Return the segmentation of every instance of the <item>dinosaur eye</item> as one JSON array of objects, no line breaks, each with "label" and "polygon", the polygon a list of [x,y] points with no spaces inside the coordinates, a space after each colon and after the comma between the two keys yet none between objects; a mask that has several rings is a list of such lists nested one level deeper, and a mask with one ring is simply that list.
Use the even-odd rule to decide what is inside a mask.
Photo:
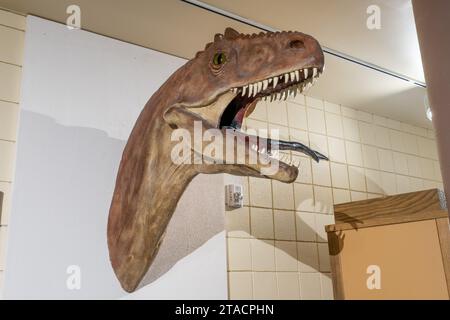
[{"label": "dinosaur eye", "polygon": [[224,53],[220,52],[221,53],[216,53],[213,58],[213,64],[217,66],[219,66],[223,64],[227,61],[226,55]]}]

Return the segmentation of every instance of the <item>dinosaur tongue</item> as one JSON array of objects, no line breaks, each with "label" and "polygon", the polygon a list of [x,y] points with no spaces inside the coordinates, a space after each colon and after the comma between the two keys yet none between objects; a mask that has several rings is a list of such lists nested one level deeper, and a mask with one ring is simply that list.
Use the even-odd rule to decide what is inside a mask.
[{"label": "dinosaur tongue", "polygon": [[245,113],[245,109],[243,108],[239,110],[234,117],[231,124],[232,127],[239,129],[241,128]]},{"label": "dinosaur tongue", "polygon": [[275,149],[275,151],[282,150],[288,150],[295,151],[311,156],[317,163],[320,160],[328,160],[328,158],[319,152],[311,149],[307,146],[299,142],[272,139],[248,134],[236,129],[238,127],[232,127],[234,130],[234,134],[238,136],[243,143],[250,148],[257,152],[272,154]]},{"label": "dinosaur tongue", "polygon": [[257,136],[253,136],[240,131],[244,118],[248,117],[254,110],[259,99],[255,99],[247,104],[236,112],[231,123],[231,127],[238,130],[238,134],[240,134],[244,140],[247,145],[255,151],[260,152],[264,152],[272,153],[272,149],[281,150],[288,150],[300,152],[306,154],[310,156],[317,162],[321,159],[328,160],[328,158],[320,153],[311,149],[307,146],[301,143],[297,142],[278,140],[268,138],[268,139],[261,137]]},{"label": "dinosaur tongue", "polygon": [[256,106],[257,102],[257,99],[255,99],[255,100],[251,102],[243,108],[240,109],[235,115],[232,121],[232,126],[239,129],[241,128],[243,121],[244,118],[249,116],[254,110]]}]

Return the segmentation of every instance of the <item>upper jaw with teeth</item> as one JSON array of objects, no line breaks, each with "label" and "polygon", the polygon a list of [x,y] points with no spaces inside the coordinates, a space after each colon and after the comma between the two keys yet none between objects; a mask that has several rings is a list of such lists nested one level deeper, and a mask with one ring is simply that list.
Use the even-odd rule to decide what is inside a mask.
[{"label": "upper jaw with teeth", "polygon": [[310,88],[321,74],[323,70],[319,70],[316,66],[309,68],[305,68],[292,71],[253,83],[241,87],[237,87],[230,89],[233,93],[242,95],[250,98],[258,96],[264,100],[268,100],[272,101],[277,100],[286,100],[288,96],[296,96],[298,92],[299,94]]},{"label": "upper jaw with teeth", "polygon": [[[285,100],[290,96],[294,96],[298,93],[300,93],[309,88],[322,73],[323,68],[311,67],[291,71],[240,87],[236,87],[231,90],[234,96],[242,103],[238,105],[238,109],[234,109],[234,118],[226,127],[231,127],[240,131],[240,126],[243,119],[238,117],[241,111],[246,118],[248,107],[252,105],[256,99],[273,100]],[[259,153],[265,157],[270,157],[288,165],[298,166],[290,162],[287,157],[279,158],[278,154],[271,152],[272,146],[279,150],[292,151],[296,151],[308,155],[317,162],[321,160],[329,160],[326,156],[318,152],[299,142],[268,139],[258,137],[258,139],[267,140],[265,145],[270,148],[262,148],[257,144],[250,146],[252,150]],[[237,123],[233,120],[237,118]]]}]

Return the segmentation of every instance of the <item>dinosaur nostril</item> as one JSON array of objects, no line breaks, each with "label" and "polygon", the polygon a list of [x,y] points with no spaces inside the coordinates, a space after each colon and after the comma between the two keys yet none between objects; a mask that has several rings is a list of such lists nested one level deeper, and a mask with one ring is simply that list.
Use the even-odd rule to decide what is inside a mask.
[{"label": "dinosaur nostril", "polygon": [[293,40],[289,42],[289,47],[295,49],[304,49],[305,47],[304,43],[302,42],[304,41],[298,40]]}]

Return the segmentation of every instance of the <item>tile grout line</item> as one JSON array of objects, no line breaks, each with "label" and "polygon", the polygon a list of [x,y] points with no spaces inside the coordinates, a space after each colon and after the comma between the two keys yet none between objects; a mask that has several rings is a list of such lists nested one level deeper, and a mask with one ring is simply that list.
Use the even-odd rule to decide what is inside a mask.
[{"label": "tile grout line", "polygon": [[[365,191],[364,191],[366,194],[366,200],[367,198],[367,192],[368,192],[366,172],[366,164],[363,148],[363,144],[361,143],[360,145],[361,151],[363,168],[364,178]],[[360,121],[358,119],[358,130],[361,141],[362,140],[362,136],[361,131]],[[352,196],[350,192],[350,195],[351,201],[354,201]]]},{"label": "tile grout line", "polygon": [[[275,234],[275,228],[274,207],[274,194],[273,181],[271,178],[270,182],[271,202],[271,208],[272,226],[273,238],[274,236],[273,245],[273,255],[275,274],[275,282],[277,298],[279,295],[279,286],[278,277],[276,276],[276,272],[277,266],[275,250],[276,250],[275,239],[276,235]],[[269,123],[268,120],[266,122],[266,124],[268,132],[268,137],[270,137],[269,127]],[[266,102],[266,109],[267,119],[268,119],[268,105]],[[285,109],[287,116],[287,110],[286,105],[284,105]]]},{"label": "tile grout line", "polygon": [[[315,235],[316,240],[314,243],[313,241],[316,254],[316,257],[318,269],[317,271],[320,272],[320,263],[318,247],[318,240],[319,240],[317,232],[317,223],[316,214],[314,214],[315,226],[316,230],[314,230],[316,234]],[[326,146],[329,159],[330,158],[331,158],[329,150],[328,137],[328,133],[325,116],[325,111],[323,111],[324,121],[326,137]],[[314,185],[313,186],[313,191],[314,207],[316,210],[316,193]],[[331,168],[329,164],[328,166],[328,170],[330,177],[330,184],[331,182]],[[321,99],[322,104],[324,109],[325,109],[325,104],[323,99]],[[314,175],[312,171],[312,175],[313,181],[312,181],[314,184]],[[301,285],[300,275],[299,277],[299,282]],[[334,203],[333,195],[332,193],[332,200]],[[309,121],[308,124],[308,129],[310,129],[309,126]],[[311,162],[311,166],[313,166],[312,161]],[[306,107],[309,108],[308,104]],[[334,209],[333,211],[333,216],[334,214]],[[301,298],[303,298],[302,295]],[[306,97],[305,100],[306,102]]]},{"label": "tile grout line", "polygon": [[[297,216],[295,212],[296,207],[294,187],[293,183],[291,187],[292,198],[294,209],[294,211],[286,211],[291,212],[294,216],[294,222],[295,238],[297,241]],[[289,122],[289,109],[286,102],[284,104],[286,109],[287,121],[287,125],[288,137],[289,141],[292,141],[292,130],[291,126]],[[298,272],[298,259],[299,261],[298,252],[298,246],[295,240],[295,260],[297,272]],[[278,279],[278,275],[276,274],[278,297],[280,297],[280,287]],[[297,276],[297,289],[299,293],[299,299],[300,297],[300,285],[299,276]],[[276,254],[275,252],[275,268],[276,272],[280,272],[277,267],[278,265]],[[294,158],[293,154],[291,152],[290,156],[292,164]],[[278,241],[280,242],[284,240],[276,240],[275,239],[275,243]],[[285,241],[290,243],[294,241]],[[274,227],[275,225],[275,218],[274,219]],[[277,249],[277,247],[275,244],[275,249]],[[298,174],[302,174],[299,171]],[[275,217],[275,211],[273,216]],[[273,237],[276,237],[275,233]],[[309,141],[308,144],[309,146]]]},{"label": "tile grout line", "polygon": [[[350,182],[350,171],[348,162],[347,145],[345,142],[347,140],[344,140],[344,147],[346,162],[347,177],[348,181],[348,189],[345,189],[348,191],[348,195],[351,202],[351,194],[350,187],[351,189]],[[342,105],[339,105],[340,109],[341,117],[340,115],[341,120],[343,133],[345,139],[345,137],[344,122],[342,110]],[[333,202],[334,200],[334,190],[333,192]],[[358,135],[359,133],[359,126],[358,128]],[[334,217],[334,223],[335,221],[335,215]]]}]

